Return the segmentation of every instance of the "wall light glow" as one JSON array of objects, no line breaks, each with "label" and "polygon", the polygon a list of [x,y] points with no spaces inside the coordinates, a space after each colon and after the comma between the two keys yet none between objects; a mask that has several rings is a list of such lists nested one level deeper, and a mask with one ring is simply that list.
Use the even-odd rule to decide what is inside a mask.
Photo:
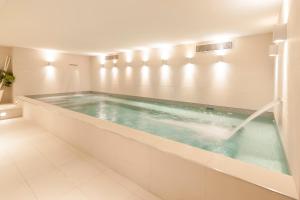
[{"label": "wall light glow", "polygon": [[117,59],[113,59],[112,63],[113,61],[113,64],[115,64],[119,61]]},{"label": "wall light glow", "polygon": [[191,59],[195,56],[195,52],[191,50],[189,51],[187,51],[186,54],[186,58]]},{"label": "wall light glow", "polygon": [[190,63],[186,65],[183,68],[183,85],[187,85],[190,86],[194,84],[194,76],[195,72],[196,68],[195,70],[195,65]]},{"label": "wall light glow", "polygon": [[215,86],[219,88],[222,87],[224,87],[226,82],[226,78],[228,78],[229,64],[225,62],[218,62],[213,65],[214,82]]},{"label": "wall light glow", "polygon": [[143,49],[142,52],[142,61],[144,62],[148,62],[150,57],[150,50],[148,49]]},{"label": "wall light glow", "polygon": [[73,77],[74,83],[74,87],[75,89],[79,89],[81,84],[80,73],[79,69],[77,68],[76,67],[73,71],[73,75],[74,73]]},{"label": "wall light glow", "polygon": [[170,66],[168,65],[163,65],[161,68],[161,83],[166,84],[168,84],[170,81]]},{"label": "wall light glow", "polygon": [[191,59],[195,57],[196,51],[196,44],[195,42],[193,43],[189,43],[185,45],[185,57],[189,59]]},{"label": "wall light glow", "polygon": [[58,52],[54,50],[44,50],[43,55],[44,53],[44,57],[46,61],[52,63],[50,62],[54,62],[57,58],[58,54]]},{"label": "wall light glow", "polygon": [[116,78],[118,74],[118,68],[114,66],[113,68],[112,66],[112,74],[113,78]]},{"label": "wall light glow", "polygon": [[47,80],[54,80],[55,78],[56,72],[55,67],[51,65],[47,65],[45,68],[45,71]]},{"label": "wall light glow", "polygon": [[106,62],[106,55],[104,54],[102,54],[98,56],[98,60],[101,65],[104,65]]},{"label": "wall light glow", "polygon": [[106,80],[106,76],[107,70],[105,67],[101,67],[99,71],[100,79],[100,84],[101,82],[100,87],[106,88],[105,87],[106,83],[107,84]]},{"label": "wall light glow", "polygon": [[127,63],[131,63],[133,59],[133,52],[131,51],[126,51],[125,53],[126,61]]},{"label": "wall light glow", "polygon": [[126,79],[129,80],[131,79],[132,73],[132,67],[131,66],[127,66],[126,69]]},{"label": "wall light glow", "polygon": [[100,76],[105,76],[106,72],[106,68],[105,67],[101,67],[100,70]]},{"label": "wall light glow", "polygon": [[166,61],[170,58],[171,54],[172,47],[170,46],[165,46],[161,48],[160,49],[160,54],[161,60]]},{"label": "wall light glow", "polygon": [[149,78],[150,76],[150,71],[148,66],[144,65],[141,69],[141,80],[142,84],[146,85],[149,84],[150,80]]},{"label": "wall light glow", "polygon": [[0,117],[6,117],[7,115],[7,113],[5,112],[0,112]]}]

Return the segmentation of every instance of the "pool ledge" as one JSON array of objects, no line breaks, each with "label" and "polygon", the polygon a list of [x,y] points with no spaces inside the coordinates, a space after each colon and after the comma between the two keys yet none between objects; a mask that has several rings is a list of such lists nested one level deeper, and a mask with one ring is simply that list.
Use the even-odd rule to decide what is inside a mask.
[{"label": "pool ledge", "polygon": [[26,109],[26,104],[40,108],[56,114],[58,116],[63,116],[82,121],[99,129],[107,131],[148,146],[149,147],[177,157],[183,158],[191,162],[230,176],[235,178],[255,185],[282,195],[288,197],[287,199],[298,199],[295,183],[293,177],[291,176],[268,170],[264,168],[227,157],[223,155],[203,150],[184,144],[180,143],[157,136],[141,131],[100,119],[66,109],[23,96],[18,98],[20,104],[23,104],[24,108],[24,117],[32,120],[32,118]]}]

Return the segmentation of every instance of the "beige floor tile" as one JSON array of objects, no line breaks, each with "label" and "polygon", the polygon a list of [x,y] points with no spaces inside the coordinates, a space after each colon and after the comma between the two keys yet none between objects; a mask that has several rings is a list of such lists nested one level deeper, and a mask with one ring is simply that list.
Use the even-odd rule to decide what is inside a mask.
[{"label": "beige floor tile", "polygon": [[27,180],[30,186],[37,197],[41,200],[52,200],[71,192],[75,187],[72,182],[70,182],[66,176],[61,172],[57,170],[42,176]]},{"label": "beige floor tile", "polygon": [[110,200],[128,200],[128,199],[132,194],[125,188],[121,185],[111,179],[107,176],[103,174],[101,174],[88,182],[80,186],[79,189],[91,200],[103,200],[101,199]]},{"label": "beige floor tile", "polygon": [[112,170],[109,170],[105,171],[106,176],[107,175],[112,179],[123,186],[138,198],[142,199],[143,200],[159,200],[161,199],[157,197],[151,193],[147,191],[137,184],[125,177],[117,173]]},{"label": "beige floor tile", "polygon": [[36,200],[35,196],[31,190],[25,183],[20,182],[9,186],[9,188],[7,184],[5,187],[1,187],[0,190],[0,199],[3,200]]},{"label": "beige floor tile", "polygon": [[100,200],[157,200],[159,199],[125,177],[121,176],[93,157],[89,155],[77,150],[58,138],[28,121],[21,119],[8,120],[0,121],[0,200]]},{"label": "beige floor tile", "polygon": [[85,182],[89,180],[95,176],[99,175],[100,171],[98,170],[96,166],[93,165],[87,161],[82,159],[74,159],[60,166],[59,169],[73,182],[77,185]]},{"label": "beige floor tile", "polygon": [[105,165],[101,162],[90,156],[85,156],[85,159],[90,163],[96,167],[97,167],[98,170],[102,172],[107,171],[105,170],[110,170],[110,168]]},{"label": "beige floor tile", "polygon": [[25,178],[29,179],[33,178],[37,176],[41,176],[48,173],[49,172],[55,170],[55,166],[49,161],[40,153],[37,151],[33,151],[32,153],[25,155],[24,154],[20,152],[20,154],[21,156],[14,160],[14,162],[22,174]]},{"label": "beige floor tile", "polygon": [[63,165],[64,164],[75,159],[78,159],[79,157],[76,153],[75,151],[74,151],[65,144],[58,143],[54,142],[55,143],[47,143],[39,145],[38,149],[45,157],[47,159],[53,164],[57,166]]},{"label": "beige floor tile", "polygon": [[0,168],[0,191],[4,191],[8,188],[12,187],[15,185],[17,185],[24,182],[21,174],[16,167],[12,164],[8,164],[6,165],[1,165]]},{"label": "beige floor tile", "polygon": [[62,197],[58,197],[57,199],[54,200],[88,200],[86,196],[79,190],[77,189],[72,190],[71,192],[61,196]]}]

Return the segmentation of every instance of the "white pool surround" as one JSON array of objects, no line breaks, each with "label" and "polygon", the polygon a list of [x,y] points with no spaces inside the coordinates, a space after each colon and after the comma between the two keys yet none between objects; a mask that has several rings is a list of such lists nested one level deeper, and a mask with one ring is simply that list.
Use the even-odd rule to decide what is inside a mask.
[{"label": "white pool surround", "polygon": [[19,106],[15,104],[1,104],[0,107],[0,120],[15,118],[23,116],[22,115],[22,108]]},{"label": "white pool surround", "polygon": [[287,175],[271,171],[263,168],[226,157],[222,155],[200,149],[184,144],[176,142],[107,121],[102,120],[86,115],[45,103],[26,97],[18,97],[19,102],[23,107],[23,115],[26,119],[30,119],[62,139],[83,151],[90,154],[121,174],[129,178],[151,192],[166,200],[188,199],[193,200],[205,199],[209,200],[220,199],[224,200],[257,199],[269,200],[280,199],[298,199],[295,184],[292,176]]}]

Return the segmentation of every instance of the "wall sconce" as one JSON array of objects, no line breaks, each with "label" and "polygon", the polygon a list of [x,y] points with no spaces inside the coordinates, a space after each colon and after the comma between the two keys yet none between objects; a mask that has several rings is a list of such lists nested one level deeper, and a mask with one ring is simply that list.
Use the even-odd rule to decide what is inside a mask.
[{"label": "wall sconce", "polygon": [[278,45],[274,44],[272,44],[271,46],[270,44],[269,51],[269,56],[273,57],[278,56]]},{"label": "wall sconce", "polygon": [[168,65],[168,60],[164,59],[162,59],[162,65]]},{"label": "wall sconce", "polygon": [[143,49],[141,53],[142,54],[141,57],[142,55],[143,66],[147,66],[147,62],[149,61],[150,55],[150,50],[148,49]]},{"label": "wall sconce", "polygon": [[98,59],[101,67],[102,66],[103,66],[103,68],[106,62],[106,55],[104,54],[100,54],[98,57]]},{"label": "wall sconce", "polygon": [[273,41],[274,43],[278,43],[283,42],[287,40],[287,24],[279,24],[274,26],[273,37]]},{"label": "wall sconce", "polygon": [[188,63],[192,64],[193,63],[193,59],[195,56],[195,51],[191,50],[188,50],[186,53],[186,57],[185,55],[186,58]]},{"label": "wall sconce", "polygon": [[193,58],[195,57],[186,57],[187,61],[187,63],[192,64],[193,64]]},{"label": "wall sconce", "polygon": [[163,65],[167,65],[167,63],[171,55],[171,53],[172,47],[167,45],[167,46],[162,47],[160,50],[160,55],[162,62]]},{"label": "wall sconce", "polygon": [[114,64],[114,67],[117,62],[119,58],[120,57],[116,54],[114,54],[106,56],[106,60],[112,60],[113,66]]},{"label": "wall sconce", "polygon": [[52,62],[56,61],[58,56],[58,52],[54,50],[43,50],[42,53],[45,60],[47,62],[47,66],[51,66],[52,64]]},{"label": "wall sconce", "polygon": [[0,118],[8,116],[7,115],[7,113],[5,112],[0,112]]}]

